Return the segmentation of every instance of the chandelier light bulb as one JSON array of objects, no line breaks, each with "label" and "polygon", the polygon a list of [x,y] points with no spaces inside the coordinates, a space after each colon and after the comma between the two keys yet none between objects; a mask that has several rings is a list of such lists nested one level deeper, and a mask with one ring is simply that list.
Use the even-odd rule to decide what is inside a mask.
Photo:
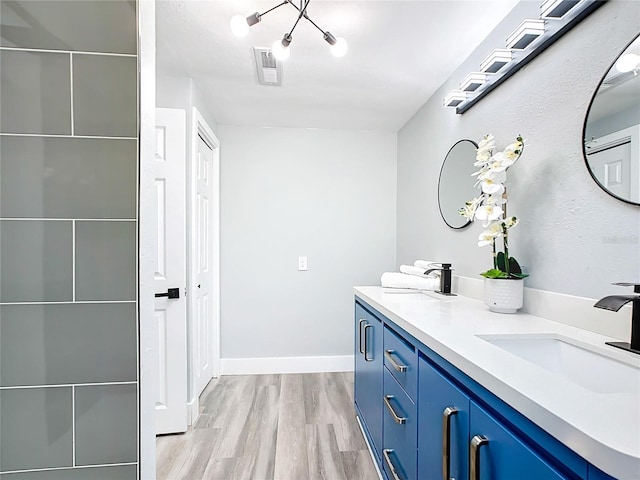
[{"label": "chandelier light bulb", "polygon": [[234,15],[230,20],[230,28],[232,32],[236,37],[241,38],[246,37],[249,31],[249,26],[245,17],[241,15]]},{"label": "chandelier light bulb", "polygon": [[617,60],[615,65],[617,70],[623,73],[630,72],[639,68],[640,66],[640,55],[630,53],[623,55]]},{"label": "chandelier light bulb", "polygon": [[278,40],[273,43],[272,48],[272,53],[274,57],[278,60],[283,61],[290,57],[290,49],[288,45],[284,46],[282,40]]},{"label": "chandelier light bulb", "polygon": [[348,45],[345,39],[341,37],[336,37],[335,44],[331,45],[330,50],[333,55],[338,58],[342,57],[346,54],[348,49]]}]

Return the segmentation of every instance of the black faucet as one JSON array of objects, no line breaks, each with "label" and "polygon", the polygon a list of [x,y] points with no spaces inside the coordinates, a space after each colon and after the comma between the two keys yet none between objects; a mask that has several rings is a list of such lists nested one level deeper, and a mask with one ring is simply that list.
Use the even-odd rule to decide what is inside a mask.
[{"label": "black faucet", "polygon": [[621,307],[631,301],[632,303],[631,338],[630,343],[624,342],[606,342],[606,344],[632,352],[636,354],[640,354],[640,284],[628,283],[619,282],[612,285],[627,286],[633,286],[635,295],[614,295],[605,297],[599,300],[594,306],[595,307],[617,312]]},{"label": "black faucet", "polygon": [[451,272],[452,272],[450,263],[440,263],[440,267],[428,269],[424,273],[425,276],[434,271],[440,271],[440,289],[434,292],[444,295],[451,296],[455,296],[456,295],[451,293],[451,280],[452,282]]}]

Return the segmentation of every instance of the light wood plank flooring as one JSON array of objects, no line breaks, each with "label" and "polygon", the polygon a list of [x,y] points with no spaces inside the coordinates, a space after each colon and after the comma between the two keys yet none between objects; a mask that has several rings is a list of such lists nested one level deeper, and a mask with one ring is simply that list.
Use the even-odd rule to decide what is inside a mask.
[{"label": "light wood plank flooring", "polygon": [[308,374],[225,376],[213,380],[201,395],[201,414],[194,427],[184,434],[157,437],[157,479],[163,480],[378,480],[378,476],[357,423],[353,407],[353,373],[320,373]]}]

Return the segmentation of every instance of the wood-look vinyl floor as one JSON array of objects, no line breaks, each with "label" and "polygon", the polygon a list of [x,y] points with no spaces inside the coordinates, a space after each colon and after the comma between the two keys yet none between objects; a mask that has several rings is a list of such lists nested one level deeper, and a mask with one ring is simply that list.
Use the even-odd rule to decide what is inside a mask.
[{"label": "wood-look vinyl floor", "polygon": [[379,480],[357,422],[353,407],[353,373],[304,374],[224,376],[213,380],[200,397],[201,414],[195,425],[184,434],[159,436],[157,440],[157,480]]}]

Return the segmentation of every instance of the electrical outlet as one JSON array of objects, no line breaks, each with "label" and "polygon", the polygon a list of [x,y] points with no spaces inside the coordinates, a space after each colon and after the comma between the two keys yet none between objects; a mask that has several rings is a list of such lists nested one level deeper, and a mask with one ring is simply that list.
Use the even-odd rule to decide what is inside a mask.
[{"label": "electrical outlet", "polygon": [[307,256],[299,256],[298,259],[298,271],[307,271]]}]

